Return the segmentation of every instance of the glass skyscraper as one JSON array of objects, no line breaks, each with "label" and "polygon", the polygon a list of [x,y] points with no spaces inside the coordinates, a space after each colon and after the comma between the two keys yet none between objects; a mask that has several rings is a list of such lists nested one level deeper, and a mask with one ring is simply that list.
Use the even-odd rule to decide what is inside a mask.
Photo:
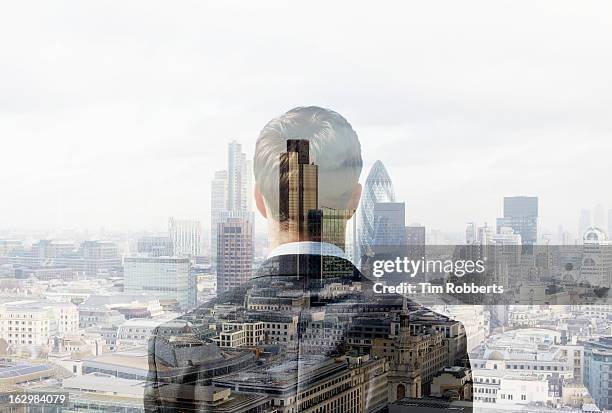
[{"label": "glass skyscraper", "polygon": [[320,224],[319,214],[315,213],[318,209],[318,166],[310,163],[309,140],[288,139],[287,144],[287,151],[280,154],[279,171],[279,222],[288,225],[288,231],[295,239],[304,240],[312,240],[317,233],[320,239]]},{"label": "glass skyscraper", "polygon": [[191,272],[190,258],[186,257],[167,257],[133,256],[124,258],[124,291],[130,293],[146,293],[156,298],[168,298],[175,299],[181,308],[186,309],[195,307],[197,300],[197,289],[195,277]]},{"label": "glass skyscraper", "polygon": [[584,345],[584,385],[589,391],[591,396],[597,405],[601,410],[607,410],[612,408],[612,387],[611,383],[612,375],[612,337],[602,337],[597,340],[588,341]]},{"label": "glass skyscraper", "polygon": [[507,227],[512,228],[513,232],[521,236],[522,241],[522,245],[535,245],[537,241],[538,211],[538,197],[517,196],[515,197],[504,197],[504,214],[503,218],[498,218],[497,223],[497,229],[499,234],[501,227]]},{"label": "glass skyscraper", "polygon": [[357,231],[358,231],[356,252],[355,257],[357,261],[361,261],[362,257],[373,253],[373,246],[375,243],[376,229],[376,219],[375,212],[376,204],[388,202],[395,202],[395,196],[392,182],[386,169],[381,161],[377,160],[372,167],[366,180],[364,187],[361,204],[358,213]]}]

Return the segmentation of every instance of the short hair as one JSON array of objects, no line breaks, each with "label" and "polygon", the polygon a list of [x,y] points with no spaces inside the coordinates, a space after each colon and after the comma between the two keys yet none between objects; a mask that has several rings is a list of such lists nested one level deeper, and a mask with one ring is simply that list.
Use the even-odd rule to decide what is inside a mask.
[{"label": "short hair", "polygon": [[358,182],[362,167],[361,146],[357,135],[348,121],[338,113],[328,109],[314,106],[297,107],[268,122],[262,130],[257,141],[254,158],[254,174],[256,183],[266,202],[269,214],[278,220],[279,204],[279,181],[288,177],[279,177],[280,154],[287,151],[287,139],[304,139],[309,141],[310,162],[319,166],[319,206],[338,209],[345,209]]}]

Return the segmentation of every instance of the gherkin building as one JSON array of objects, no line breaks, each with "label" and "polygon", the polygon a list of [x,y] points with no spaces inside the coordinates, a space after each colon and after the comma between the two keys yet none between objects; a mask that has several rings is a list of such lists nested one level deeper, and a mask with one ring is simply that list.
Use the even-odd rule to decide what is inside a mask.
[{"label": "gherkin building", "polygon": [[376,230],[375,225],[374,208],[377,203],[388,202],[395,202],[395,196],[392,182],[386,169],[381,161],[377,160],[372,167],[365,182],[362,198],[357,217],[358,249],[356,256],[359,260],[364,256],[371,254]]}]

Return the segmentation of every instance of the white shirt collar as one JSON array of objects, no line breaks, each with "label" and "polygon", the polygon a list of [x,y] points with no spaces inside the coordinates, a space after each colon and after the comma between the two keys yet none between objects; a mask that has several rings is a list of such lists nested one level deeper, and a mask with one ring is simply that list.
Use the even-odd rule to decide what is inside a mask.
[{"label": "white shirt collar", "polygon": [[282,244],[276,247],[271,251],[269,253],[267,257],[268,259],[273,257],[285,255],[316,255],[333,256],[346,259],[344,251],[334,244],[324,242],[302,241],[300,242],[293,242]]}]

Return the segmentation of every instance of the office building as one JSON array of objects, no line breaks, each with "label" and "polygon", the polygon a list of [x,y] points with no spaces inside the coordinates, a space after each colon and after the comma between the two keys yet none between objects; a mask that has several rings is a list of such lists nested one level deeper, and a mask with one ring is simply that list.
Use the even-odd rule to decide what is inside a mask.
[{"label": "office building", "polygon": [[62,257],[75,251],[77,248],[74,243],[70,242],[53,240],[41,240],[36,243],[32,245],[32,251],[35,257],[40,261],[49,260]]},{"label": "office building", "polygon": [[322,222],[321,241],[335,245],[342,249],[345,248],[347,222],[353,215],[354,211],[342,209],[336,209],[323,207],[321,208],[322,216]]},{"label": "office building", "polygon": [[373,245],[382,246],[400,246],[405,244],[405,237],[406,233],[405,226],[405,204],[402,202],[378,202],[374,204],[373,214],[374,234]]},{"label": "office building", "polygon": [[49,265],[47,266],[34,267],[14,268],[15,279],[20,279],[35,278],[40,281],[56,280],[69,281],[74,281],[77,277],[76,272],[71,268],[64,266]]},{"label": "office building", "polygon": [[34,300],[21,300],[0,305],[0,339],[4,339],[9,345],[16,348],[38,346],[46,345],[50,337],[79,332],[79,316],[77,307],[70,302],[62,303]]},{"label": "office building", "polygon": [[79,274],[90,276],[106,276],[121,270],[121,258],[116,244],[108,241],[83,241],[77,249],[75,243],[51,240],[41,240],[33,245],[29,251],[13,251],[9,258],[10,263],[14,265],[32,268],[47,267],[53,266],[70,268]]},{"label": "office building", "polygon": [[191,265],[188,257],[161,257],[134,256],[124,258],[124,291],[128,293],[146,293],[155,298],[175,299],[180,307],[185,309],[195,307],[197,301],[196,292],[197,292],[195,275],[191,274]]},{"label": "office building", "polygon": [[228,174],[226,170],[215,171],[214,179],[211,182],[211,221],[210,232],[211,262],[214,268],[216,268],[217,240],[218,223],[222,221],[222,214],[227,211],[228,185]]},{"label": "office building", "polygon": [[0,240],[0,257],[3,257],[8,256],[13,253],[13,252],[18,251],[23,249],[23,245],[22,241],[18,240]]},{"label": "office building", "polygon": [[78,258],[77,248],[74,243],[54,240],[40,240],[32,245],[30,249],[17,248],[17,244],[9,241],[4,244],[6,249],[9,263],[15,266],[36,267],[50,265],[63,265],[56,260],[69,256],[73,258]]},{"label": "office building", "polygon": [[216,171],[211,184],[211,260],[213,269],[217,269],[218,265],[217,256],[218,258],[219,225],[225,223],[230,219],[238,219],[249,222],[252,228],[254,224],[254,216],[252,212],[253,186],[251,161],[246,159],[246,155],[242,150],[241,144],[234,140],[228,144],[228,153],[227,170]]},{"label": "office building", "polygon": [[125,349],[129,348],[142,347],[146,346],[149,339],[159,326],[163,325],[164,331],[168,334],[180,334],[187,324],[185,320],[176,319],[171,315],[152,319],[146,318],[135,318],[127,320],[120,325],[117,330],[117,338],[116,344],[118,349]]},{"label": "office building", "polygon": [[384,407],[387,401],[387,366],[383,359],[372,359],[368,356],[348,357],[343,361],[325,358],[321,356],[303,356],[297,361],[289,360],[277,365],[259,367],[248,371],[231,374],[213,379],[213,386],[232,389],[240,388],[242,393],[267,395],[272,398],[273,407],[280,412],[292,412],[303,411],[360,413],[375,411]]},{"label": "office building", "polygon": [[158,236],[148,236],[140,238],[137,242],[137,250],[138,254],[143,254],[148,255],[154,257],[159,257],[163,256],[167,257],[174,256],[174,248],[172,240],[170,237]]},{"label": "office building", "polygon": [[[405,207],[404,203],[396,202],[381,202],[374,204],[373,213],[373,222],[374,236],[371,242],[371,252],[375,255],[375,259],[392,259],[405,256],[406,252],[405,237],[406,233],[405,228]],[[366,268],[362,267],[363,271]]]},{"label": "office building", "polygon": [[279,175],[279,223],[288,227],[288,231],[292,238],[298,240],[311,240],[320,234],[320,216],[318,212],[318,166],[310,163],[309,152],[309,140],[297,140],[289,139],[287,143],[287,151],[280,154]]},{"label": "office building", "polygon": [[85,259],[110,260],[116,259],[118,256],[118,249],[116,244],[112,242],[108,241],[100,241],[95,240],[91,241],[85,241],[80,244],[80,248],[81,256]]},{"label": "office building", "polygon": [[294,343],[297,336],[298,326],[298,316],[293,314],[289,311],[250,311],[247,315],[248,320],[252,322],[263,322],[264,335],[266,344]]},{"label": "office building", "polygon": [[251,161],[246,160],[246,155],[242,151],[242,146],[235,140],[228,144],[228,159],[227,182],[227,210],[248,211],[252,210],[252,168]]},{"label": "office building", "polygon": [[22,265],[28,267],[36,267],[61,266],[69,268],[80,274],[88,276],[108,276],[120,271],[121,267],[121,258],[116,244],[112,242],[108,241],[91,240],[82,242],[77,249],[73,243],[67,242],[61,242],[46,240],[42,240],[33,245],[31,250],[26,254],[14,256],[11,260],[13,264]]},{"label": "office building", "polygon": [[253,347],[264,343],[265,337],[265,326],[263,322],[257,321],[259,322],[226,322],[222,324],[222,330],[219,335],[212,339],[220,348],[226,348]]},{"label": "office building", "polygon": [[537,241],[538,215],[538,197],[517,196],[515,197],[504,197],[504,214],[503,218],[498,218],[497,223],[498,232],[503,227],[510,227],[516,234],[521,235],[522,245],[535,245]]},{"label": "office building", "polygon": [[[83,268],[79,269],[77,264],[75,269],[84,271],[85,274],[92,275],[96,275],[107,274],[121,266],[121,258],[119,254],[117,246],[114,242],[106,241],[93,240],[91,241],[85,241],[80,244],[79,250],[79,254],[82,260]],[[63,265],[71,266],[70,262],[64,262]]]},{"label": "office building", "polygon": [[251,221],[238,218],[229,218],[226,222],[218,223],[217,250],[217,292],[220,293],[230,290],[246,282],[252,277],[253,255],[253,227]]},{"label": "office building", "polygon": [[504,246],[518,246],[522,244],[521,236],[515,233],[512,228],[506,227],[499,228],[497,233],[489,235],[488,244]]},{"label": "office building", "polygon": [[592,212],[588,209],[581,209],[578,224],[578,237],[582,237],[586,230],[592,226],[591,213]]},{"label": "office building", "polygon": [[609,377],[612,373],[612,337],[602,337],[597,340],[588,341],[584,345],[584,386],[588,389],[593,400],[602,411],[612,409],[612,382]]},{"label": "office building", "polygon": [[465,239],[466,245],[471,245],[476,244],[477,234],[476,226],[474,222],[471,222],[467,224],[466,229],[466,235]]},{"label": "office building", "polygon": [[557,402],[561,395],[549,394],[549,384],[552,380],[573,381],[581,382],[584,357],[582,346],[561,344],[561,332],[547,329],[533,328],[525,328],[508,331],[490,338],[482,345],[474,348],[470,355],[474,385],[474,400],[487,404],[524,405],[531,403],[540,403]]},{"label": "office building", "polygon": [[486,221],[483,226],[478,227],[476,231],[476,243],[479,245],[488,245],[490,241],[491,237],[493,233],[493,229],[487,225]]},{"label": "office building", "polygon": [[201,225],[199,221],[178,219],[170,216],[168,224],[169,235],[172,241],[174,254],[178,256],[195,256],[201,254]]},{"label": "office building", "polygon": [[348,260],[355,264],[357,262],[358,240],[357,221],[358,223],[358,214],[359,213],[355,212],[350,219],[346,224],[345,249],[345,253]]},{"label": "office building", "polygon": [[395,202],[395,196],[392,182],[386,169],[382,162],[377,160],[372,167],[369,173],[364,186],[361,203],[358,213],[357,230],[358,234],[357,239],[357,250],[355,253],[358,262],[362,261],[364,256],[373,254],[372,246],[373,246],[376,233],[374,208],[377,203],[390,202]]}]

